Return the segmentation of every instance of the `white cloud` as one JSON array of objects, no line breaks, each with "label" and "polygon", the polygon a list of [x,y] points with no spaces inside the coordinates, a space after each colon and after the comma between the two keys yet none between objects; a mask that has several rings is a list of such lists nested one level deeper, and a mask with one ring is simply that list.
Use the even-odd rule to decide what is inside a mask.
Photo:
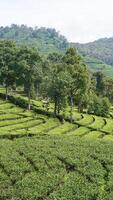
[{"label": "white cloud", "polygon": [[113,0],[9,0],[0,0],[0,25],[9,25],[13,23],[22,24],[26,24],[29,26],[39,26],[54,27],[63,34],[71,41],[78,42],[86,42],[94,40],[101,37],[106,37],[113,36],[113,14],[112,10],[113,6]]}]

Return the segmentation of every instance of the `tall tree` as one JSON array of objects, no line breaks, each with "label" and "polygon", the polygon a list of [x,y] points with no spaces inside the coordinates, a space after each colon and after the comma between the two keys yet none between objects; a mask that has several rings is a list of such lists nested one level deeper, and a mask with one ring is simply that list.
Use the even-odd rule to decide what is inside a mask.
[{"label": "tall tree", "polygon": [[72,48],[68,49],[64,57],[63,56],[63,61],[67,64],[68,78],[69,97],[70,101],[70,106],[71,108],[70,113],[70,117],[72,123],[73,118],[73,114],[74,100],[78,94],[85,94],[87,87],[89,82],[88,73],[87,69],[79,55],[78,55],[76,50]]},{"label": "tall tree", "polygon": [[0,42],[0,69],[1,81],[4,86],[5,86],[6,90],[6,101],[8,98],[8,90],[10,86],[11,88],[16,81],[16,70],[15,66],[16,58],[16,47],[14,42],[13,41],[3,40],[1,41]]},{"label": "tall tree", "polygon": [[67,72],[65,70],[64,65],[60,64],[55,64],[57,65],[53,64],[49,72],[48,76],[45,76],[45,82],[42,87],[43,88],[44,88],[45,97],[46,96],[48,96],[50,100],[54,103],[54,113],[55,115],[59,114],[62,109],[66,106],[66,102],[68,94],[68,89],[67,91],[68,85],[68,79]]},{"label": "tall tree", "polygon": [[97,72],[93,74],[96,80],[96,89],[97,95],[104,95],[105,87],[105,77],[103,73],[101,72]]},{"label": "tall tree", "polygon": [[25,48],[20,48],[19,52],[18,53],[18,58],[19,62],[18,63],[18,70],[20,70],[21,74],[20,74],[23,84],[26,85],[27,89],[28,101],[28,108],[30,111],[31,105],[31,98],[34,86],[34,84],[38,79],[41,68],[41,59],[39,55],[35,49],[33,48],[23,47]]},{"label": "tall tree", "polygon": [[109,98],[110,102],[113,102],[113,78],[109,77],[106,77],[105,82],[104,86],[105,84],[104,90],[105,96],[107,96]]}]

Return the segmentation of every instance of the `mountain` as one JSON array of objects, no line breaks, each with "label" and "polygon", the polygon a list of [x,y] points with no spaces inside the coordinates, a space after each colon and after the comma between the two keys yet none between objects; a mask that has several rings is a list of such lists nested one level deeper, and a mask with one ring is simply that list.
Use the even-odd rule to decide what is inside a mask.
[{"label": "mountain", "polygon": [[82,54],[82,55],[86,56],[93,57],[100,60],[105,63],[111,65],[113,65],[113,36],[112,38],[108,38],[100,39],[96,41],[90,43],[84,44],[75,44],[79,49]]},{"label": "mountain", "polygon": [[46,28],[42,27],[41,28],[35,27],[36,28],[28,27],[25,25],[17,26],[19,25],[14,24],[10,25],[12,26],[0,27],[0,39],[9,39],[14,40],[20,45],[27,45],[34,46],[38,49],[40,53],[45,54],[51,53],[54,52],[59,52],[61,53],[65,51],[69,44],[68,43],[67,39],[54,29],[50,28]]},{"label": "mountain", "polygon": [[18,45],[24,45],[35,46],[41,55],[47,55],[53,52],[64,53],[68,47],[75,47],[79,50],[78,51],[91,71],[101,71],[107,75],[109,76],[113,76],[113,37],[111,38],[106,38],[100,39],[96,41],[85,44],[73,43],[69,43],[66,38],[54,29],[52,28],[48,28],[42,27],[40,28],[36,27],[34,28],[23,25],[20,26],[15,24],[10,25],[12,26],[7,26],[5,27],[1,26],[0,29],[0,39],[8,39],[15,40]]},{"label": "mountain", "polygon": [[102,71],[106,74],[112,76],[113,76],[113,37],[109,38],[105,38],[97,40],[96,41],[84,44],[75,43],[71,43],[72,48],[73,47],[76,47],[81,55],[82,55],[86,63],[89,67],[91,70],[96,71]]}]

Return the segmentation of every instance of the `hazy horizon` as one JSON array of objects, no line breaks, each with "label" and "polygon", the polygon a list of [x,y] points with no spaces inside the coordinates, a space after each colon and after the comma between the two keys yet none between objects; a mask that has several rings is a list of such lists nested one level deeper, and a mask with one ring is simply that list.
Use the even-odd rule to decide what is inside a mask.
[{"label": "hazy horizon", "polygon": [[19,25],[24,24],[28,26],[35,27],[35,26],[42,27],[47,27],[54,28],[67,38],[71,42],[77,42],[84,43],[91,42],[100,38],[111,37],[113,36],[113,11],[112,13],[113,1],[111,0],[84,0],[56,0],[58,1],[52,0],[19,0],[21,1],[14,0],[10,0],[10,4],[8,0],[0,1],[0,26],[5,26],[13,24],[17,24]]}]

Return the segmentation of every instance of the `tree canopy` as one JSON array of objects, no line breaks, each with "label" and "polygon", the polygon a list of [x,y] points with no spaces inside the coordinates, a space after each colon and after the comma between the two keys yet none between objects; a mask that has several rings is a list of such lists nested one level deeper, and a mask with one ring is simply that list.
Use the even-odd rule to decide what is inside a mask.
[{"label": "tree canopy", "polygon": [[[1,83],[6,89],[6,100],[8,99],[9,89],[12,89],[20,87],[24,89],[24,93],[28,96],[28,108],[30,111],[31,105],[31,98],[42,98],[46,100],[54,105],[54,114],[59,115],[61,111],[63,112],[66,106],[70,106],[70,121],[73,122],[73,112],[74,106],[77,106],[79,111],[82,112],[84,108],[88,109],[97,114],[93,108],[98,104],[100,109],[100,105],[102,103],[102,109],[107,109],[108,101],[113,102],[113,80],[105,77],[102,73],[98,72],[93,74],[90,74],[87,68],[82,59],[74,48],[69,48],[65,54],[51,53],[47,58],[40,56],[36,48],[32,47],[24,46],[24,45],[17,48],[16,44],[12,41],[6,40],[2,40],[0,43],[0,79]],[[100,115],[104,115],[103,114],[101,109]],[[98,100],[102,97],[103,99],[102,101]],[[108,114],[109,110],[104,113]],[[96,98],[98,103],[95,103]],[[96,112],[99,109],[95,108]],[[91,107],[92,103],[93,101],[93,106]]]}]

